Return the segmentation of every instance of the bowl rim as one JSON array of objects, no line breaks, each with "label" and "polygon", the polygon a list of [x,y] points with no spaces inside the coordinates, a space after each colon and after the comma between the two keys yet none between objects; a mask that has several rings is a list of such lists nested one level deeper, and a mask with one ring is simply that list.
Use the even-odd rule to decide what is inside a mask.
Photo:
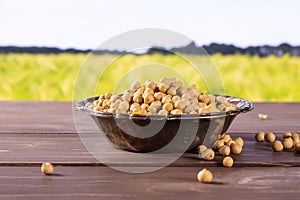
[{"label": "bowl rim", "polygon": [[250,111],[254,109],[253,104],[253,103],[246,99],[232,96],[230,96],[214,94],[216,96],[222,96],[226,97],[229,102],[234,104],[238,106],[238,109],[234,110],[226,111],[214,112],[203,114],[186,114],[166,115],[162,115],[154,114],[150,115],[134,114],[128,114],[112,113],[96,111],[90,109],[85,107],[86,102],[93,102],[93,101],[98,99],[99,97],[100,96],[90,97],[82,100],[76,101],[73,104],[74,107],[76,111],[83,112],[92,116],[111,118],[126,119],[137,119],[144,120],[148,119],[155,120],[165,120],[188,119],[207,119],[218,118],[233,115],[237,115],[241,113],[245,113]]}]

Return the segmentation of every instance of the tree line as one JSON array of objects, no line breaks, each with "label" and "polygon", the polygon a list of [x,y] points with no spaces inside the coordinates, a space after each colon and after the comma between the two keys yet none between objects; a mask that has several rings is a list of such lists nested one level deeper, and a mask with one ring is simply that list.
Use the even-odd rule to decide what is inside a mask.
[{"label": "tree line", "polygon": [[[208,45],[204,45],[200,47],[195,44],[195,42],[191,42],[191,43],[185,46],[168,49],[161,47],[152,47],[143,53],[151,54],[155,53],[168,54],[180,53],[185,54],[201,55],[206,53],[211,54],[215,54],[217,53],[225,55],[241,54],[252,55],[257,55],[262,57],[266,56],[271,55],[281,56],[285,54],[288,54],[292,56],[300,56],[300,46],[292,46],[286,43],[281,44],[277,46],[271,46],[267,45],[259,46],[251,46],[244,48],[239,47],[229,44],[224,44],[212,43]],[[42,54],[49,54],[72,53],[76,54],[79,53],[88,53],[92,51],[91,49],[82,50],[73,48],[63,49],[58,48],[54,47],[37,47],[33,46],[29,47],[7,46],[0,46],[0,54],[17,53]],[[122,54],[126,51],[111,50],[93,50],[93,53],[100,54]]]}]

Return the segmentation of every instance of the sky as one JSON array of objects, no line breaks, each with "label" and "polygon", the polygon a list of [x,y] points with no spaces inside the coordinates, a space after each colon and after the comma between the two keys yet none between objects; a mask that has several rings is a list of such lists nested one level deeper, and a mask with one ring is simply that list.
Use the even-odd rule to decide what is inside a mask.
[{"label": "sky", "polygon": [[209,44],[213,42],[231,44],[243,47],[251,45],[261,45],[265,44],[276,45],[285,42],[295,45],[300,45],[300,1],[296,0],[192,0],[163,0],[159,1],[151,0],[70,0],[0,0],[0,46],[8,45],[25,46],[47,46],[65,48],[75,48],[84,49],[95,48],[112,37],[121,33],[142,28],[158,28],[171,30],[182,34],[193,40],[199,45]]}]

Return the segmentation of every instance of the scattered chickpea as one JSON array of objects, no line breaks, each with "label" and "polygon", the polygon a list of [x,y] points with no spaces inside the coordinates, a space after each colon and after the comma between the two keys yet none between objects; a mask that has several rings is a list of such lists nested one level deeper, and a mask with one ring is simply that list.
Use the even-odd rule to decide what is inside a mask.
[{"label": "scattered chickpea", "polygon": [[229,156],[227,156],[223,158],[222,162],[223,166],[228,167],[229,167],[229,168],[233,166],[234,162],[234,160]]},{"label": "scattered chickpea", "polygon": [[270,132],[266,134],[265,137],[265,138],[267,142],[271,142],[271,143],[275,141],[276,137],[274,133]]},{"label": "scattered chickpea", "polygon": [[297,142],[294,146],[295,151],[298,153],[300,153],[300,142]]},{"label": "scattered chickpea", "polygon": [[223,156],[227,156],[230,155],[230,147],[229,147],[225,145],[223,146],[218,149],[219,153]]},{"label": "scattered chickpea", "polygon": [[292,133],[288,132],[287,132],[283,134],[283,138],[288,138],[292,137]]},{"label": "scattered chickpea", "polygon": [[199,158],[201,158],[208,161],[211,160],[213,160],[215,156],[215,152],[211,149],[208,149],[204,150],[200,155],[199,153]]},{"label": "scattered chickpea", "polygon": [[260,114],[262,113],[258,114],[258,118],[262,120],[263,120],[267,119],[268,115],[266,114]]},{"label": "scattered chickpea", "polygon": [[50,175],[54,172],[54,168],[52,164],[48,162],[44,163],[43,163],[41,167],[41,172],[45,174],[46,175]]},{"label": "scattered chickpea", "polygon": [[212,182],[213,178],[213,176],[212,172],[208,170],[206,168],[202,169],[201,171],[199,171],[197,175],[197,179],[199,182],[208,183]]},{"label": "scattered chickpea", "polygon": [[294,143],[291,137],[287,138],[285,138],[283,142],[283,145],[285,149],[289,149],[293,147]]},{"label": "scattered chickpea", "polygon": [[232,153],[235,154],[240,154],[242,152],[242,148],[239,144],[235,143],[232,143],[230,147]]},{"label": "scattered chickpea", "polygon": [[292,133],[292,138],[294,142],[295,145],[297,143],[300,142],[300,138],[298,134],[296,133]]},{"label": "scattered chickpea", "polygon": [[214,145],[214,149],[218,150],[220,148],[223,146],[224,146],[224,141],[222,140],[217,140]]},{"label": "scattered chickpea", "polygon": [[208,148],[204,145],[200,145],[197,147],[198,153],[202,153]]},{"label": "scattered chickpea", "polygon": [[281,141],[277,140],[273,143],[272,147],[273,151],[278,152],[282,151],[284,148],[284,147]]},{"label": "scattered chickpea", "polygon": [[244,142],[242,138],[240,137],[237,138],[233,141],[236,141],[234,142],[240,145],[242,148],[244,146]]},{"label": "scattered chickpea", "polygon": [[255,135],[255,139],[259,142],[263,142],[265,139],[265,132],[261,132],[263,131],[259,132]]},{"label": "scattered chickpea", "polygon": [[225,134],[223,138],[224,143],[226,143],[230,141],[231,140],[232,140],[230,135],[226,134]]}]

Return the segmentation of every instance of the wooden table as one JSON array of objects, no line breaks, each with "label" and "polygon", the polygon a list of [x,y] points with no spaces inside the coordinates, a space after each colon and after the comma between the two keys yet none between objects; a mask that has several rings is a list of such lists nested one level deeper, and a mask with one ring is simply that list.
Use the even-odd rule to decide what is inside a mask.
[{"label": "wooden table", "polygon": [[[89,154],[80,141],[73,122],[71,102],[32,102],[0,102],[0,199],[120,199],[253,199],[299,199],[300,171],[300,155],[290,151],[275,153],[271,150],[271,145],[266,143],[258,143],[254,140],[254,136],[257,131],[272,131],[279,135],[285,131],[300,132],[300,103],[254,103],[255,110],[237,117],[227,132],[233,137],[242,136],[245,140],[245,146],[242,154],[234,157],[236,165],[232,168],[221,167],[218,158],[214,161],[202,161],[198,159],[196,154],[189,153],[185,154],[175,162],[161,170],[149,173],[133,174],[116,171],[100,163]],[[196,181],[196,173],[204,167],[210,169],[214,174],[214,182],[210,184],[203,184]],[[46,160],[55,164],[55,174],[51,176],[45,176],[40,171],[40,164]],[[261,120],[257,118],[257,113],[265,113],[269,116],[267,120]]]}]

